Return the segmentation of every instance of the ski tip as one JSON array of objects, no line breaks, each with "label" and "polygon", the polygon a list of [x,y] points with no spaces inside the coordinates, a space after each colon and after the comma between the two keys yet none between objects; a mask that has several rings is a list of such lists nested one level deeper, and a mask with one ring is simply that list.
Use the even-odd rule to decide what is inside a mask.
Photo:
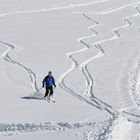
[{"label": "ski tip", "polygon": [[55,103],[56,101],[48,98],[44,98],[46,101],[50,103],[51,102]]}]

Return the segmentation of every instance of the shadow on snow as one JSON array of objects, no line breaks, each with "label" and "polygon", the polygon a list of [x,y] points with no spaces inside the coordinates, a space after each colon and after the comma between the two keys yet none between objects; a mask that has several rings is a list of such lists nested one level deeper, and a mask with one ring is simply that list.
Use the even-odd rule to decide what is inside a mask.
[{"label": "shadow on snow", "polygon": [[22,99],[31,100],[46,100],[44,98],[44,94],[42,93],[34,93],[34,94],[27,96],[21,97]]}]

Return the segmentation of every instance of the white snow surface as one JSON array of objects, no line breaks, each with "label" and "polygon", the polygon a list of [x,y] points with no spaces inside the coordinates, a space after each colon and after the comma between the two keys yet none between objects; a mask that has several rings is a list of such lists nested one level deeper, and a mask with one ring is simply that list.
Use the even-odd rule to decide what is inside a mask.
[{"label": "white snow surface", "polygon": [[[52,0],[0,0],[0,52],[1,56],[0,67],[0,96],[0,139],[5,140],[21,140],[25,139],[34,140],[66,140],[140,140],[140,0],[135,0]],[[51,69],[55,78],[57,87],[55,89],[53,98],[56,102],[48,102],[43,99],[45,89],[38,90],[41,88],[43,79]]]}]

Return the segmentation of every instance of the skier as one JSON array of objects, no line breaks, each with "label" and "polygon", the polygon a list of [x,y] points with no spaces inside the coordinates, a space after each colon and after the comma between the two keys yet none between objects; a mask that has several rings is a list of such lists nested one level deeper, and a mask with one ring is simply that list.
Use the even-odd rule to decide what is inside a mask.
[{"label": "skier", "polygon": [[49,71],[47,76],[46,76],[42,82],[43,86],[42,84],[43,89],[45,86],[46,90],[44,98],[48,97],[46,98],[50,100],[50,96],[52,96],[54,91],[53,90],[53,86],[56,87],[55,80],[53,76],[52,77],[52,73],[53,72]]}]

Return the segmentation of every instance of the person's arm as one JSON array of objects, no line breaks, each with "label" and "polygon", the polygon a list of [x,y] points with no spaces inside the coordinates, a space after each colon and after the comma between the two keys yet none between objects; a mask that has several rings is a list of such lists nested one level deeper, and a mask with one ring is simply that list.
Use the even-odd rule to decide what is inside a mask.
[{"label": "person's arm", "polygon": [[55,80],[52,76],[53,80],[53,84],[55,88],[56,87]]},{"label": "person's arm", "polygon": [[45,77],[42,82],[42,86],[43,88],[46,80],[46,77]]}]

